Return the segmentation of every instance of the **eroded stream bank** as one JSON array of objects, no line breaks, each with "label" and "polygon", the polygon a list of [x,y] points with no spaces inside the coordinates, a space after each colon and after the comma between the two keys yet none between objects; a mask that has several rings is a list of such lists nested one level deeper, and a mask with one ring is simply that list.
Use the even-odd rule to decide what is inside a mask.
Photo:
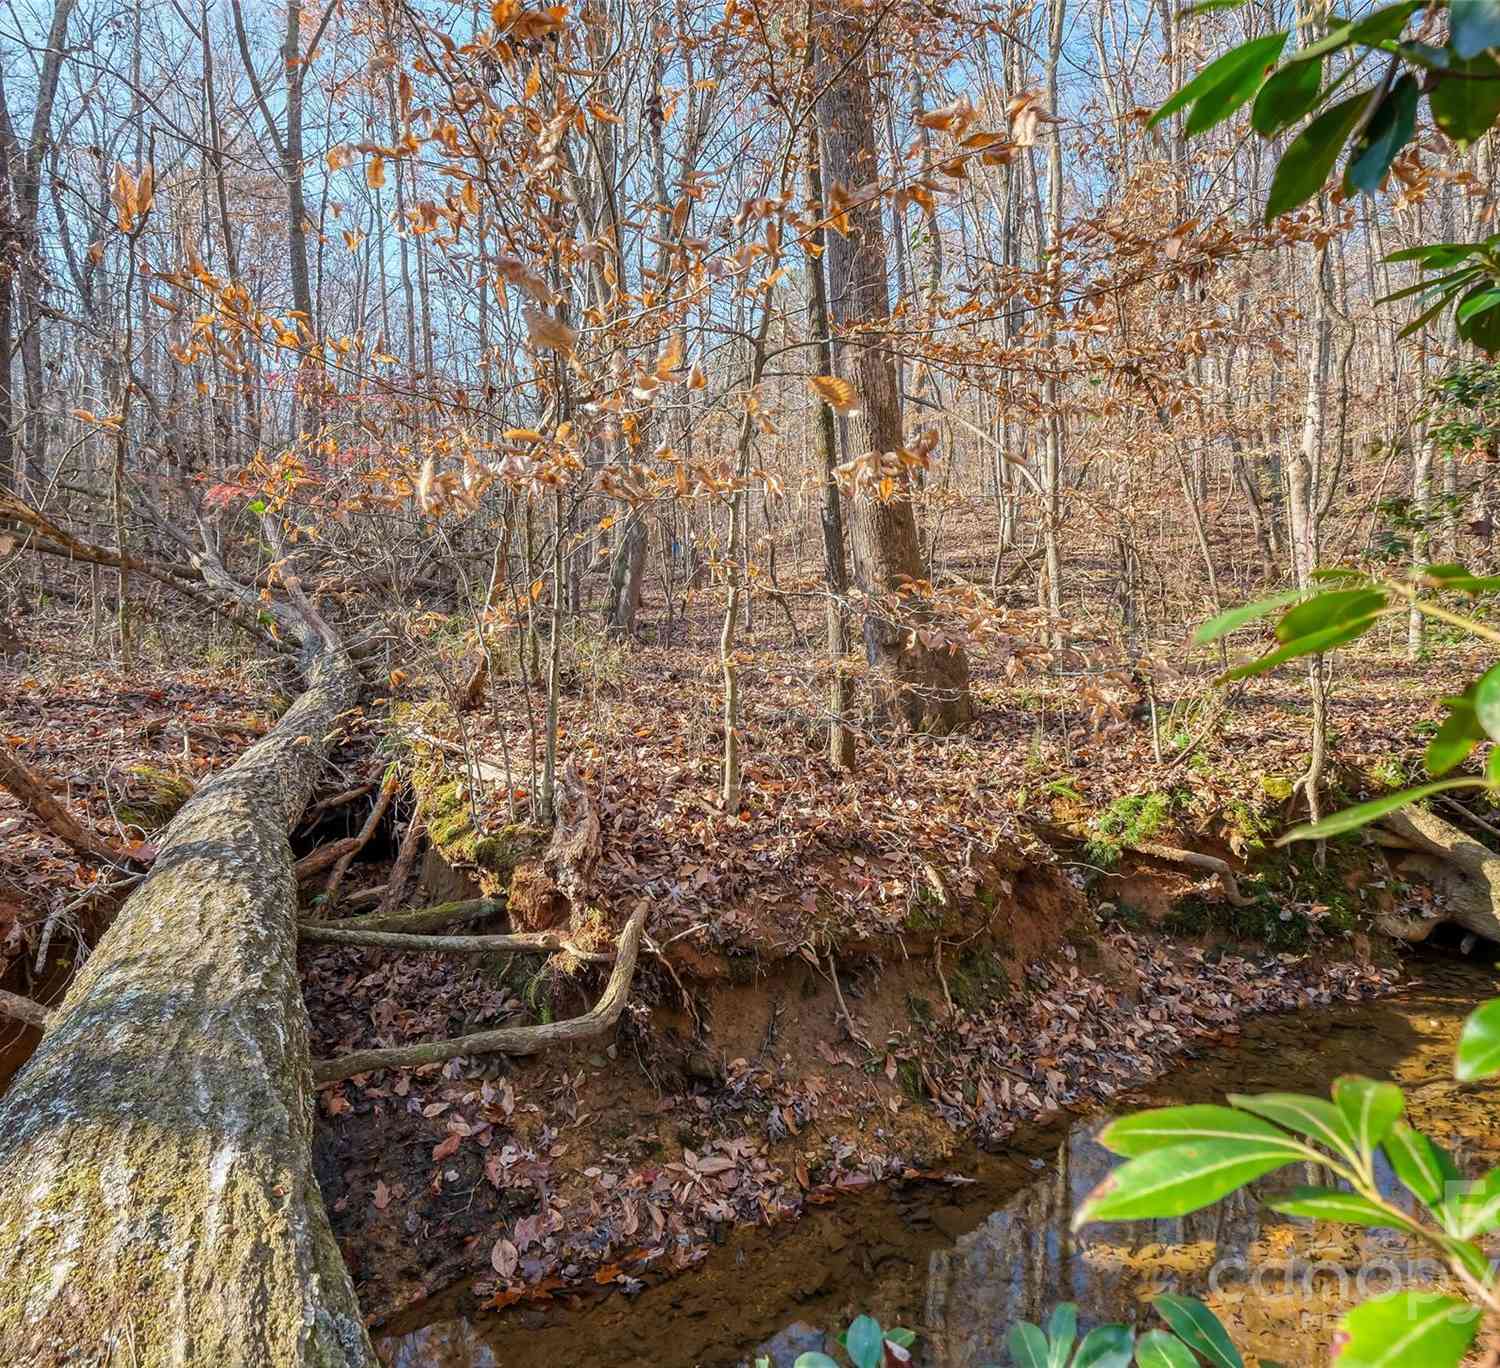
[{"label": "eroded stream bank", "polygon": [[[1037,1318],[1057,1300],[1076,1300],[1086,1320],[1135,1319],[1153,1293],[1170,1288],[1206,1296],[1248,1352],[1294,1366],[1323,1363],[1334,1320],[1349,1304],[1411,1273],[1410,1252],[1394,1234],[1311,1226],[1273,1215],[1246,1195],[1181,1220],[1095,1227],[1075,1242],[1066,1235],[1070,1212],[1113,1162],[1090,1138],[1106,1120],[1100,1115],[1030,1130],[995,1155],[966,1151],[953,1166],[976,1181],[963,1187],[923,1182],[840,1201],[774,1231],[733,1230],[698,1269],[628,1297],[618,1295],[475,1314],[466,1288],[458,1287],[389,1325],[378,1345],[384,1361],[399,1368],[511,1368],[553,1362],[588,1368],[632,1364],[679,1368],[738,1364],[762,1353],[785,1365],[859,1310],[920,1330],[920,1363],[959,1368],[1004,1361],[1003,1334],[1016,1318]],[[1121,1099],[1120,1108],[1218,1099],[1229,1091],[1324,1091],[1345,1071],[1390,1078],[1405,1087],[1413,1122],[1453,1149],[1462,1169],[1472,1174],[1500,1162],[1500,1133],[1493,1124],[1500,1089],[1452,1082],[1453,1047],[1462,1020],[1477,1002],[1500,991],[1500,977],[1491,965],[1442,958],[1434,952],[1410,960],[1411,985],[1384,1000],[1257,1019],[1232,1043],[1217,1044],[1160,1080]]]}]

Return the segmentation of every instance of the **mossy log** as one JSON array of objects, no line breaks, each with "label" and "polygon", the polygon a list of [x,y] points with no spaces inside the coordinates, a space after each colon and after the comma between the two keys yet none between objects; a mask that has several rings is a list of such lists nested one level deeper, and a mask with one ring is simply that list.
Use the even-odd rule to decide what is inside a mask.
[{"label": "mossy log", "polygon": [[299,930],[304,939],[312,939],[310,933],[317,931],[422,932],[488,919],[505,911],[506,903],[503,898],[481,898],[442,903],[424,908],[372,913],[330,921],[319,919],[307,919],[300,924]]},{"label": "mossy log", "polygon": [[309,1160],[313,1122],[307,1019],[296,972],[296,888],[287,831],[305,807],[335,718],[353,703],[357,679],[345,652],[331,643],[310,663],[308,689],[267,736],[197,791],[168,828],[150,874],[125,904],[49,1022],[37,1051],[0,1101],[0,1364],[92,1363],[254,1365],[258,1368],[332,1368],[375,1363],[347,1271],[333,1239]]}]

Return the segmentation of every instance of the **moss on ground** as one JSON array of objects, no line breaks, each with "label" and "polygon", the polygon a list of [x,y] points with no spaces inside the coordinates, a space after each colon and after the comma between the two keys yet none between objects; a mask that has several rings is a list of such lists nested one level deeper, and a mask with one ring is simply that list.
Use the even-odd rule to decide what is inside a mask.
[{"label": "moss on ground", "polygon": [[123,799],[115,809],[122,823],[137,827],[149,834],[166,826],[194,793],[195,785],[191,779],[171,771],[144,764],[134,764],[126,767]]},{"label": "moss on ground", "polygon": [[525,823],[509,823],[490,829],[475,826],[473,804],[469,801],[463,780],[443,778],[438,770],[423,768],[413,777],[420,811],[434,850],[453,867],[474,873],[486,895],[504,891],[517,864],[540,853],[546,843],[546,833]]}]

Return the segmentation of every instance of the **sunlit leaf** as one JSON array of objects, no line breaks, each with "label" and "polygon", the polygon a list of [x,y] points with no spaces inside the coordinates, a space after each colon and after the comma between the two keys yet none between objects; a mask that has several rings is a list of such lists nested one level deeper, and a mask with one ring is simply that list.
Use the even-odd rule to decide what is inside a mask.
[{"label": "sunlit leaf", "polygon": [[1124,1325],[1112,1324],[1097,1327],[1086,1335],[1073,1361],[1072,1368],[1129,1368],[1134,1346],[1134,1332]]},{"label": "sunlit leaf", "polygon": [[1099,1133],[1095,1141],[1115,1154],[1133,1158],[1164,1148],[1199,1140],[1238,1139],[1286,1139],[1284,1132],[1268,1122],[1239,1110],[1212,1104],[1195,1104],[1177,1107],[1149,1109],[1127,1115],[1112,1122]]},{"label": "sunlit leaf", "polygon": [[1202,1208],[1271,1171],[1306,1157],[1302,1147],[1291,1141],[1265,1138],[1201,1141],[1154,1150],[1117,1167],[1089,1196],[1074,1213],[1074,1229],[1095,1220],[1131,1220],[1179,1216]]},{"label": "sunlit leaf", "polygon": [[1177,1338],[1166,1331],[1152,1330],[1141,1336],[1136,1345],[1135,1361],[1139,1368],[1198,1368],[1197,1361],[1191,1351]]},{"label": "sunlit leaf", "polygon": [[1457,1298],[1431,1292],[1407,1292],[1400,1291],[1367,1301],[1343,1317],[1333,1345],[1333,1359],[1339,1368],[1453,1368],[1465,1354],[1478,1329],[1479,1311]]},{"label": "sunlit leaf", "polygon": [[1411,1192],[1428,1205],[1436,1204],[1445,1197],[1448,1182],[1458,1180],[1458,1171],[1446,1152],[1427,1137],[1399,1120],[1382,1141],[1380,1146],[1397,1177]]},{"label": "sunlit leaf", "polygon": [[1230,1094],[1227,1100],[1232,1106],[1255,1114],[1306,1137],[1336,1154],[1352,1159],[1357,1155],[1355,1141],[1342,1112],[1331,1102],[1321,1098],[1288,1093],[1249,1095]]},{"label": "sunlit leaf", "polygon": [[1458,1042],[1455,1075],[1460,1082],[1477,1081],[1500,1073],[1500,997],[1484,1003],[1466,1019]]},{"label": "sunlit leaf", "polygon": [[1371,1153],[1403,1113],[1405,1104],[1404,1095],[1396,1085],[1356,1075],[1344,1075],[1335,1080],[1332,1090],[1334,1101],[1348,1124],[1356,1144],[1364,1155]]},{"label": "sunlit leaf", "polygon": [[1267,1206],[1280,1213],[1313,1220],[1336,1222],[1372,1228],[1412,1229],[1411,1223],[1386,1210],[1362,1195],[1340,1189],[1317,1187],[1297,1187],[1287,1194],[1267,1201]]}]

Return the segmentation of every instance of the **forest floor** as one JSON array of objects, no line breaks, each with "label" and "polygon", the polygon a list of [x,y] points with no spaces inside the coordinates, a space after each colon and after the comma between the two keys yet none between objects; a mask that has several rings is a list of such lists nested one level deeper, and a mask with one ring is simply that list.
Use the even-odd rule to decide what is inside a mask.
[{"label": "forest floor", "polygon": [[[524,1062],[492,1058],[356,1078],[319,1092],[318,1175],[368,1313],[379,1319],[464,1275],[493,1306],[636,1282],[697,1261],[729,1224],[777,1221],[878,1181],[961,1183],[950,1165],[966,1138],[997,1145],[1021,1124],[1103,1101],[1261,1013],[1356,999],[1389,989],[1400,967],[1370,930],[1378,912],[1432,895],[1399,882],[1362,846],[1337,847],[1326,871],[1304,856],[1268,858],[1265,841],[1291,817],[1291,786],[1306,764],[1308,713],[1301,676],[1287,670],[1227,695],[1211,687],[1215,661],[1146,679],[1085,648],[1050,658],[1002,644],[974,664],[978,722],[961,737],[884,740],[864,732],[852,775],[828,767],[818,723],[827,680],[769,604],[746,639],[745,788],[739,811],[722,811],[712,602],[663,643],[620,643],[577,631],[565,641],[562,741],[600,816],[603,851],[587,892],[603,939],[640,897],[651,901],[648,949],[617,1037]],[[66,666],[42,651],[0,674],[0,731],[99,831],[149,843],[175,791],[231,761],[276,716],[293,684],[238,656],[170,664],[167,651],[124,674]],[[525,834],[541,697],[509,658],[480,710],[459,719],[449,702],[466,670],[458,625],[436,614],[406,624],[416,650],[374,690],[338,745],[319,797],[377,782],[392,760],[417,780],[351,874],[345,894],[384,882],[404,824],[423,820],[435,842],[412,903],[478,890],[510,871],[485,870],[487,854]],[[599,982],[594,970],[309,945],[301,953],[316,1056],[577,1012]],[[121,874],[85,865],[0,793],[0,983],[51,1001],[64,990],[69,963],[122,895]],[[1403,783],[1415,775],[1443,693],[1463,687],[1476,660],[1442,645],[1416,666],[1372,652],[1338,661],[1330,805]],[[1129,849],[1142,842],[1216,854],[1239,871],[1240,902],[1213,875]],[[359,828],[368,796],[294,832],[297,853]],[[0,1021],[0,1069],[17,1066],[34,1037]],[[55,642],[70,624],[27,625]]]}]

